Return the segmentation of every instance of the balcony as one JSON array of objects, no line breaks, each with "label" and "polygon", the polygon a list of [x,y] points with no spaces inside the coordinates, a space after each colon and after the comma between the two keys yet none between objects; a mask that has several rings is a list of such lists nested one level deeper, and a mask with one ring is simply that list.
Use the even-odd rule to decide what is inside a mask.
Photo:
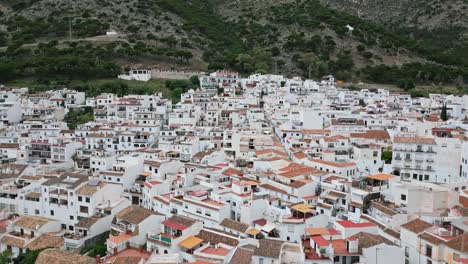
[{"label": "balcony", "polygon": [[159,233],[161,234],[153,235],[149,235],[149,238],[162,242],[169,244],[171,244],[174,238],[174,237],[168,234],[164,233]]},{"label": "balcony", "polygon": [[114,223],[112,224],[111,225],[111,229],[112,229],[120,233],[129,233],[134,232],[135,228],[134,229],[133,225],[122,223]]},{"label": "balcony", "polygon": [[148,143],[149,141],[149,139],[147,139],[135,138],[134,143]]},{"label": "balcony", "polygon": [[74,250],[82,246],[87,238],[87,237],[81,234],[78,234],[72,233],[70,234],[65,234],[64,237],[64,243],[66,250]]}]

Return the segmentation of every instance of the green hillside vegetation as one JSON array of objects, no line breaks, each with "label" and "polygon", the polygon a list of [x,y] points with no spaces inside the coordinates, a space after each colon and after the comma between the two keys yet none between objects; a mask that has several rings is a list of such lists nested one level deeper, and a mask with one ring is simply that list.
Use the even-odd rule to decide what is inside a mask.
[{"label": "green hillside vegetation", "polygon": [[[77,5],[72,1],[37,0],[33,1],[10,0],[5,2],[11,9],[0,16],[0,22],[6,26],[4,31],[0,31],[0,57],[0,82],[31,77],[41,81],[63,79],[96,79],[114,77],[129,66],[156,63],[178,68],[198,68],[210,70],[228,68],[247,74],[255,72],[269,72],[318,78],[326,74],[333,74],[340,80],[358,80],[399,85],[408,83],[432,85],[450,84],[462,86],[468,81],[468,43],[463,37],[464,28],[459,26],[432,29],[387,27],[325,6],[316,0],[276,1],[271,0],[230,2],[221,0],[161,0],[101,1],[85,0],[86,4]],[[105,42],[91,41],[86,38],[104,34],[110,28],[117,28],[124,36]],[[346,25],[352,25],[355,31],[349,32]],[[69,35],[70,24],[73,28],[71,39]]]}]

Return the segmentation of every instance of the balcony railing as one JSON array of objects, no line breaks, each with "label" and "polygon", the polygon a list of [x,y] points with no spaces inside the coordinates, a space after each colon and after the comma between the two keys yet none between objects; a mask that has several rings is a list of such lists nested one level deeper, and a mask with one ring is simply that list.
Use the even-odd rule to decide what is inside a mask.
[{"label": "balcony railing", "polygon": [[171,244],[173,239],[173,237],[171,235],[163,233],[161,233],[157,235],[150,235],[149,237],[155,240],[156,240],[166,243]]},{"label": "balcony railing", "polygon": [[120,224],[118,223],[116,224],[111,224],[111,228],[117,231],[123,233],[132,232],[135,230],[130,226],[128,226],[124,224]]}]

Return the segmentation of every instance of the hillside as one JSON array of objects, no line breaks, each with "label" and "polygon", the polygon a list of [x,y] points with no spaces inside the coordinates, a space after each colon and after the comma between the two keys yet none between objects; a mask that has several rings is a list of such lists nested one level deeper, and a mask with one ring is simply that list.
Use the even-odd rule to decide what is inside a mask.
[{"label": "hillside", "polygon": [[461,27],[466,28],[468,25],[468,1],[462,0],[395,0],[391,1],[379,0],[320,0],[321,3],[334,9],[350,13],[366,20],[374,21],[389,26],[395,25],[407,27],[416,27],[422,29],[436,29],[444,27]]},{"label": "hillside", "polygon": [[[114,76],[124,68],[137,67],[153,67],[204,70],[209,69],[231,68],[246,74],[254,72],[272,72],[289,75],[297,75],[317,77],[331,73],[344,80],[364,80],[395,83],[410,87],[414,82],[428,84],[461,84],[468,81],[468,51],[468,45],[463,34],[465,25],[462,18],[451,22],[442,18],[440,24],[428,25],[421,19],[412,25],[410,16],[401,27],[395,27],[402,11],[387,1],[378,4],[364,0],[323,0],[319,1],[265,0],[239,0],[235,1],[217,0],[85,0],[78,1],[64,0],[0,0],[0,48],[0,81],[28,76],[34,76],[41,80],[52,78],[97,78]],[[378,10],[395,10],[387,21],[377,19],[383,14],[374,17],[362,12],[368,8]],[[119,35],[98,37],[110,30],[118,31]],[[465,4],[456,2],[454,9],[462,9]],[[347,6],[351,14],[343,12],[340,6]],[[451,24],[449,30],[439,28]],[[349,31],[349,25],[355,30]]]}]

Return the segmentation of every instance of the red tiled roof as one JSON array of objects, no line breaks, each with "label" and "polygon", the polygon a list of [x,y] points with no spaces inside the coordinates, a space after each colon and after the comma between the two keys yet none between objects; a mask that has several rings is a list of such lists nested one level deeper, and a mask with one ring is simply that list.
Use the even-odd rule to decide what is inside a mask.
[{"label": "red tiled roof", "polygon": [[224,170],[222,174],[226,176],[235,176],[233,175],[242,176],[243,174],[243,172],[239,170],[233,168],[229,168],[225,170]]},{"label": "red tiled roof", "polygon": [[310,159],[310,161],[318,163],[325,165],[336,167],[341,167],[339,168],[345,167],[349,167],[354,166],[357,164],[353,162],[350,162],[341,163],[326,161],[318,159]]},{"label": "red tiled roof", "polygon": [[161,182],[157,181],[152,181],[146,182],[145,180],[144,184],[147,188],[151,188],[155,185],[161,184]]},{"label": "red tiled roof", "polygon": [[263,150],[260,150],[256,151],[255,155],[256,153],[257,157],[258,155],[269,154],[276,154],[282,156],[288,156],[286,152],[281,151],[274,149],[267,149]]},{"label": "red tiled roof", "polygon": [[210,247],[203,250],[202,253],[214,255],[221,256],[225,256],[231,251],[227,249],[222,247],[216,248],[210,248]]},{"label": "red tiled roof", "polygon": [[436,144],[435,139],[431,138],[413,137],[395,137],[394,140],[395,143],[407,144],[411,144],[434,145]]},{"label": "red tiled roof", "polygon": [[166,220],[162,222],[163,225],[173,228],[177,230],[182,230],[180,231],[187,229],[188,227],[184,225],[168,220]]},{"label": "red tiled roof", "polygon": [[294,156],[298,159],[303,159],[308,157],[307,154],[306,154],[303,152],[296,152],[298,153],[294,153]]},{"label": "red tiled roof", "polygon": [[376,226],[376,224],[369,222],[357,223],[352,221],[346,220],[342,220],[340,221],[336,221],[336,223],[346,228],[352,228],[367,227]]},{"label": "red tiled roof", "polygon": [[328,240],[324,238],[320,235],[316,235],[318,236],[312,236],[311,238],[318,247],[325,247],[329,246],[330,243],[329,240]]},{"label": "red tiled roof", "polygon": [[385,130],[370,130],[363,133],[351,133],[350,136],[356,138],[374,139],[378,139],[383,140],[390,139],[390,137],[387,131]]}]

